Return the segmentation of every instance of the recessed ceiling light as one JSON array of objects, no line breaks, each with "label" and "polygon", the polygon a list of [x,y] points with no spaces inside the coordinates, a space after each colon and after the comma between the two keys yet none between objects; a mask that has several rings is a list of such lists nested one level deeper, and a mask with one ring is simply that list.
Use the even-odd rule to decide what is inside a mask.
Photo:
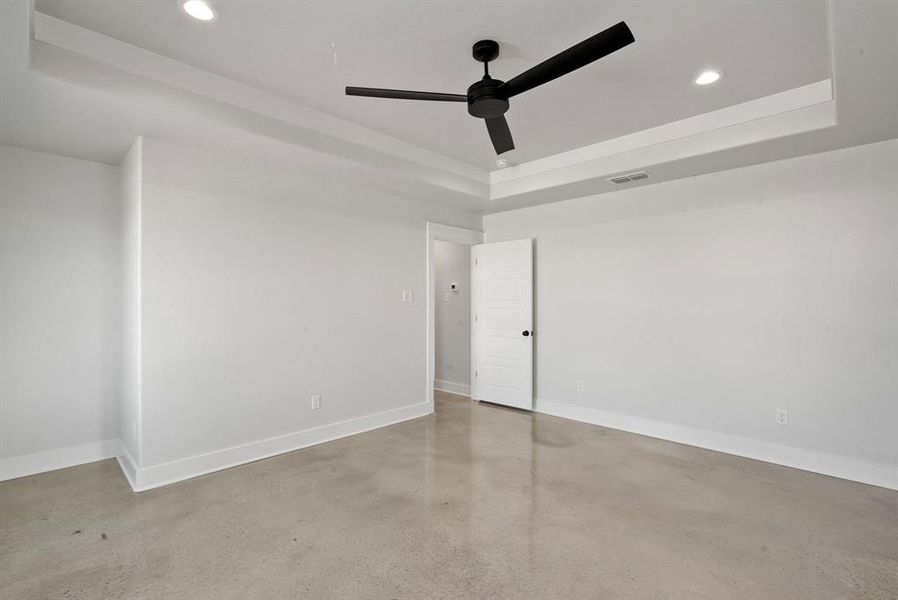
[{"label": "recessed ceiling light", "polygon": [[496,158],[496,163],[497,167],[501,168],[505,168],[509,166],[509,164],[510,164],[508,160],[503,158],[498,158],[497,160]]},{"label": "recessed ceiling light", "polygon": [[206,22],[215,21],[217,14],[207,0],[183,0],[181,6],[186,13],[195,19]]},{"label": "recessed ceiling light", "polygon": [[700,85],[708,85],[713,83],[719,80],[721,76],[720,72],[712,70],[706,70],[701,73],[697,76],[695,80],[695,84]]}]

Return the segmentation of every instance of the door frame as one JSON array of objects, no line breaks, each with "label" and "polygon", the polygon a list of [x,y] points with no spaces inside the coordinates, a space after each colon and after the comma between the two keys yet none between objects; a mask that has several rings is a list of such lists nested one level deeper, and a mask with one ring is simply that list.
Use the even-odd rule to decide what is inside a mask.
[{"label": "door frame", "polygon": [[426,347],[427,358],[426,363],[426,401],[430,406],[431,413],[434,409],[433,399],[434,389],[435,365],[435,303],[436,299],[435,286],[434,241],[436,240],[470,246],[483,243],[483,232],[476,230],[446,225],[428,221],[426,225],[426,256],[427,276],[426,299],[427,324]]}]

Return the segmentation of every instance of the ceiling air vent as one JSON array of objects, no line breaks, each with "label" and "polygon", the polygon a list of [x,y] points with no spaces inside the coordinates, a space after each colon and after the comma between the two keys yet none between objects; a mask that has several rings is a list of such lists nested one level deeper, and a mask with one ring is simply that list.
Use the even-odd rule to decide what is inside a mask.
[{"label": "ceiling air vent", "polygon": [[606,180],[616,184],[622,184],[640,180],[648,178],[650,176],[644,171],[638,171],[630,174],[612,177]]}]

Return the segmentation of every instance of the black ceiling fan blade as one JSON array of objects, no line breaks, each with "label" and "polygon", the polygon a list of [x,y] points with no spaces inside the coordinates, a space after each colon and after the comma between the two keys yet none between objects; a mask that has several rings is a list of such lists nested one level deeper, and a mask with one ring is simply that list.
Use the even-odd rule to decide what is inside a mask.
[{"label": "black ceiling fan blade", "polygon": [[515,148],[510,129],[504,115],[485,119],[488,132],[497,154],[501,154]]},{"label": "black ceiling fan blade", "polygon": [[360,96],[382,98],[433,101],[466,102],[468,96],[461,94],[454,94],[430,92],[378,88],[357,87],[346,86],[345,91],[346,95],[353,96]]},{"label": "black ceiling fan blade", "polygon": [[624,21],[615,25],[577,44],[522,73],[503,84],[499,89],[507,99],[511,97],[558,78],[612,53],[634,42],[635,38]]}]

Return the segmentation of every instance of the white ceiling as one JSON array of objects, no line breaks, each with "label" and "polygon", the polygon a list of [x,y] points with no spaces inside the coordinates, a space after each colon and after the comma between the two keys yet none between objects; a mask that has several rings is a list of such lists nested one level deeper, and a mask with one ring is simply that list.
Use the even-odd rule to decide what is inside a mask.
[{"label": "white ceiling", "polygon": [[[707,1],[565,2],[351,2],[215,1],[221,19],[208,25],[185,17],[176,0],[36,0],[37,10],[158,54],[264,90],[484,169],[495,169],[495,156],[481,121],[467,115],[464,105],[345,97],[344,85],[391,87],[461,93],[483,73],[470,56],[470,44],[484,37],[498,40],[502,53],[490,73],[505,80],[555,53],[623,19],[634,32],[636,43],[575,73],[513,99],[508,117],[518,149],[506,155],[514,163],[522,163],[829,78],[831,69],[826,6],[820,1],[736,2]],[[711,66],[726,73],[717,85],[701,88],[691,84],[696,73]]]},{"label": "white ceiling", "polygon": [[[620,4],[546,3],[478,3],[479,24],[498,12],[530,26],[510,27],[527,42],[485,29],[460,34],[472,11],[469,4],[429,3],[425,20],[420,3],[392,4],[372,13],[371,3],[338,4],[286,2],[261,5],[269,11],[304,11],[304,15],[346,13],[339,25],[272,19],[264,35],[246,24],[258,8],[238,23],[234,13],[252,6],[217,2],[223,19],[207,27],[180,14],[177,1],[38,3],[64,19],[33,11],[33,0],[0,0],[0,143],[116,165],[138,135],[294,168],[408,197],[483,213],[621,190],[605,178],[618,173],[646,170],[652,175],[633,187],[898,137],[898,3],[894,0],[828,0],[825,4],[768,2],[637,2],[623,15]],[[485,131],[458,106],[342,97],[342,85],[387,85],[450,91],[445,64],[438,75],[416,62],[426,59],[449,64],[455,49],[409,54],[402,65],[373,70],[361,63],[400,44],[398,30],[383,23],[384,15],[401,13],[409,36],[439,22],[438,34],[454,32],[453,46],[464,46],[453,76],[464,87],[477,67],[468,56],[470,41],[492,34],[506,44],[504,61],[517,64],[512,74],[624,17],[636,32],[637,45],[515,100],[509,117],[519,145],[513,168],[491,172],[494,158]],[[363,51],[347,52],[348,41],[337,43],[336,71],[329,41],[323,58],[272,55],[287,40],[329,38],[320,31],[344,31],[342,39],[364,40]],[[695,49],[696,31],[725,31],[717,56],[741,56],[744,61],[688,58],[685,48]],[[709,65],[725,70],[725,80],[707,89],[689,83],[696,71]],[[556,91],[579,86],[594,98],[580,110],[562,104]],[[277,74],[289,70],[318,68],[323,86],[293,86],[298,79]],[[94,29],[121,36],[155,35],[162,55],[139,47],[149,41],[113,39]],[[202,52],[210,62],[189,66],[177,52],[186,39],[191,52]],[[448,146],[433,146],[433,130],[451,137]],[[223,27],[236,27],[231,43],[217,38]],[[328,90],[304,101],[304,88]],[[261,78],[272,83],[271,91],[260,90]],[[414,80],[399,76],[405,68],[416,74]],[[121,20],[122,11],[134,8],[131,19]],[[252,43],[235,41],[255,31]],[[669,84],[653,88],[659,77]],[[771,28],[750,25],[768,21]],[[408,25],[420,17],[420,28]]]}]

